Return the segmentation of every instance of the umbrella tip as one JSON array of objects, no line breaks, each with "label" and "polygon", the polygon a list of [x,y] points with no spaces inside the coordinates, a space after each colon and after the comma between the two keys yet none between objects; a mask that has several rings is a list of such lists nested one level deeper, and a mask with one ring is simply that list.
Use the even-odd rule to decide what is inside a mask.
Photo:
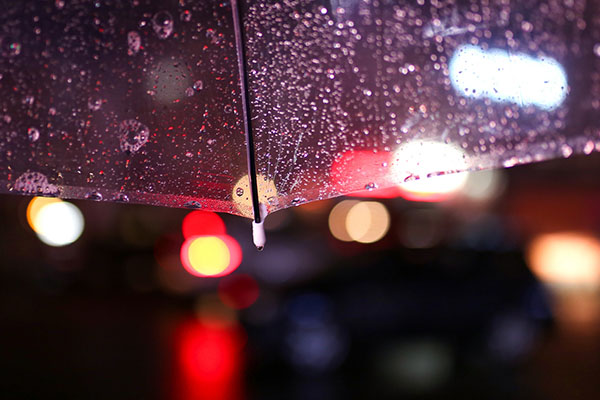
[{"label": "umbrella tip", "polygon": [[266,237],[263,223],[265,222],[262,219],[260,223],[253,222],[252,225],[253,240],[254,244],[257,249],[257,250],[262,251],[264,248],[266,241]]},{"label": "umbrella tip", "polygon": [[264,228],[264,220],[267,214],[267,211],[265,205],[261,203],[259,207],[260,209],[260,222],[253,221],[252,226],[253,236],[253,240],[254,244],[258,251],[263,251],[266,241],[266,236]]}]

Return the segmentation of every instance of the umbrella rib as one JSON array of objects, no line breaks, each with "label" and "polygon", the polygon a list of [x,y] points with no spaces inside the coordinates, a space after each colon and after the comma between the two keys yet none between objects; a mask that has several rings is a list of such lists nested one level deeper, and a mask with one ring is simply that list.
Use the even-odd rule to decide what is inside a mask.
[{"label": "umbrella rib", "polygon": [[242,107],[242,113],[244,120],[244,131],[246,139],[247,150],[248,172],[254,218],[255,223],[261,223],[262,219],[259,205],[258,187],[256,169],[256,162],[254,140],[250,116],[250,100],[247,75],[245,66],[246,60],[244,45],[245,38],[242,23],[242,11],[240,6],[238,0],[232,0],[231,2],[236,46],[238,63],[238,70],[240,77],[240,83]]}]

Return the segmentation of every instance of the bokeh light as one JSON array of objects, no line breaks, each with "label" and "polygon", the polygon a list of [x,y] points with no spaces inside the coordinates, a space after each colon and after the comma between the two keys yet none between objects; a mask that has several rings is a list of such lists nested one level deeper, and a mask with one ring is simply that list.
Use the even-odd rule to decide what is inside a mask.
[{"label": "bokeh light", "polygon": [[515,53],[502,49],[491,49],[485,50],[480,47],[471,45],[463,45],[454,52],[449,64],[449,69],[451,82],[456,91],[464,96],[478,99],[485,98],[498,102],[506,102],[524,106],[534,105],[546,110],[550,110],[559,106],[567,96],[568,90],[567,76],[564,69],[560,63],[551,57],[535,58],[524,53]]},{"label": "bokeh light", "polygon": [[242,398],[242,350],[245,343],[245,333],[238,323],[213,317],[186,322],[180,325],[175,334],[175,345],[177,357],[174,374],[175,386],[172,394],[173,398],[182,400],[197,399],[218,400],[225,399],[237,400]]},{"label": "bokeh light", "polygon": [[345,226],[349,237],[360,243],[373,243],[384,237],[388,230],[390,225],[390,215],[386,208],[382,203],[371,201],[364,201],[356,204],[349,210],[346,217]]},{"label": "bokeh light", "polygon": [[240,265],[242,258],[242,252],[241,248],[236,240],[230,236],[226,235],[215,235],[213,236],[193,236],[185,240],[181,248],[180,256],[182,264],[189,273],[196,276],[205,277],[217,277],[226,275],[230,273]]},{"label": "bokeh light", "polygon": [[63,201],[57,198],[41,197],[34,197],[28,204],[26,214],[28,223],[31,228],[35,231],[37,231],[34,222],[37,217],[37,215],[42,208],[47,205],[54,203],[58,203]]},{"label": "bokeh light", "polygon": [[[408,200],[414,201],[435,202],[447,200],[463,188],[467,181],[468,173],[464,172],[468,167],[463,151],[459,148],[452,145],[434,141],[410,141],[396,150],[392,164],[392,173],[400,180],[405,181],[399,184],[401,195]],[[405,176],[413,180],[404,180]]]},{"label": "bokeh light", "polygon": [[187,214],[182,223],[182,230],[183,234],[186,239],[192,236],[207,235],[222,235],[226,234],[226,227],[221,217],[217,214],[213,212],[201,211],[193,211]]},{"label": "bokeh light", "polygon": [[[252,201],[249,179],[248,175],[245,175],[235,183],[232,193],[232,200],[244,217],[253,218]],[[262,175],[257,175],[257,185],[259,196],[259,202],[260,202],[266,205],[275,205],[277,202],[277,190],[274,181]]]},{"label": "bokeh light", "polygon": [[256,302],[259,296],[259,287],[255,279],[246,274],[241,274],[237,275],[229,276],[219,282],[218,291],[219,297],[224,304],[234,309],[244,309],[249,307]]},{"label": "bokeh light", "polygon": [[387,151],[359,150],[352,149],[344,152],[334,159],[330,171],[330,181],[335,190],[341,192],[345,192],[350,188],[355,187],[358,193],[365,196],[374,195],[382,188],[394,186],[397,183],[389,173],[390,158],[393,154]]},{"label": "bokeh light", "polygon": [[57,199],[53,199],[33,198],[30,203],[27,210],[27,218],[30,225],[42,242],[50,246],[59,247],[68,245],[76,241],[82,234],[84,227],[84,218],[81,212],[74,204]]},{"label": "bokeh light", "polygon": [[185,268],[182,268],[181,255],[180,257],[182,243],[180,235],[176,234],[165,234],[158,238],[154,245],[154,255],[156,263],[159,267],[155,270],[157,282],[166,293],[183,294],[189,293],[211,283],[199,279],[194,279]]},{"label": "bokeh light", "polygon": [[561,232],[538,235],[529,245],[527,251],[529,266],[537,277],[545,283],[564,288],[578,288],[597,289],[600,285],[600,242],[597,237],[583,232]]},{"label": "bokeh light", "polygon": [[491,170],[483,170],[468,173],[468,178],[462,190],[462,194],[471,200],[484,202],[496,198],[503,192],[506,187],[506,180],[502,170],[489,169]]},{"label": "bokeh light", "polygon": [[370,201],[344,200],[336,205],[331,211],[329,215],[329,228],[332,235],[338,240],[348,242],[354,241],[365,244],[369,243],[373,243],[383,238],[388,231],[390,226],[390,215],[387,209],[381,202]]},{"label": "bokeh light", "polygon": [[447,344],[433,340],[421,340],[396,344],[385,349],[379,356],[378,368],[387,382],[406,393],[421,394],[429,393],[443,386],[451,376],[454,362],[451,349]]},{"label": "bokeh light", "polygon": [[311,373],[318,373],[331,372],[338,368],[346,358],[349,348],[349,340],[346,332],[335,319],[334,307],[329,298],[321,293],[303,293],[292,298],[287,305],[285,340],[285,355],[293,366],[300,371]]},{"label": "bokeh light", "polygon": [[346,218],[351,208],[360,202],[356,200],[344,200],[334,206],[329,215],[328,222],[330,231],[333,236],[338,240],[348,242],[353,241],[353,239],[348,233],[346,227]]}]

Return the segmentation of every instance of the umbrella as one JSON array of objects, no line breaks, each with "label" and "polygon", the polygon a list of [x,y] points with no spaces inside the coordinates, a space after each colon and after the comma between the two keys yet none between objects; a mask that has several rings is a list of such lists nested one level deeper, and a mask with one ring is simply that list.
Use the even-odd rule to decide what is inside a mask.
[{"label": "umbrella", "polygon": [[469,170],[504,167],[600,150],[600,11],[596,2],[496,1],[288,0],[207,1],[167,0],[48,1],[24,0],[5,2],[0,27],[0,191],[16,193],[206,209],[250,217],[258,227],[266,214],[283,208],[363,190],[373,191],[417,179]]}]

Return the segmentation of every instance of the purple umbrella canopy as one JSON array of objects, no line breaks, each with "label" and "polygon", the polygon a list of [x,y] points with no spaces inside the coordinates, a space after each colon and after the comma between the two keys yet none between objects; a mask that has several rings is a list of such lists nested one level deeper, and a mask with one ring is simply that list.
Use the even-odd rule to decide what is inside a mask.
[{"label": "purple umbrella canopy", "polygon": [[600,150],[600,3],[591,1],[449,1],[333,0],[239,1],[145,0],[68,1],[4,0],[0,28],[0,192],[139,203],[225,212],[261,220],[255,211],[260,202],[269,213],[290,206],[364,190],[391,187],[408,180],[461,171],[505,167]]}]

